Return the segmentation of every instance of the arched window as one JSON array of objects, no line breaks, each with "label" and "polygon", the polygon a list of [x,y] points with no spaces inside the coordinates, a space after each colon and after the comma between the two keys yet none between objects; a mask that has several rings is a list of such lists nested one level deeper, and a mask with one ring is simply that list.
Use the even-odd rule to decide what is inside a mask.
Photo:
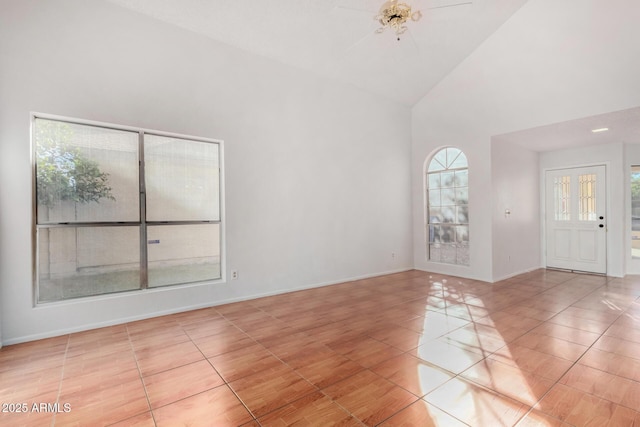
[{"label": "arched window", "polygon": [[468,165],[466,156],[460,149],[449,147],[440,150],[431,158],[425,172],[427,239],[427,257],[430,261],[461,265],[469,265],[469,219],[468,196]]}]

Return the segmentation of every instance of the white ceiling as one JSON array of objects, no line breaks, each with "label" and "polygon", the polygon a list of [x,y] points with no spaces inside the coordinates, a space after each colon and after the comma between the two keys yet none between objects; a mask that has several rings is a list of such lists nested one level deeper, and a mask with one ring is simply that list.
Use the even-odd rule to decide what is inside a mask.
[{"label": "white ceiling", "polygon": [[[494,137],[495,141],[515,143],[534,151],[550,151],[574,148],[583,146],[600,145],[614,143],[640,143],[640,107],[607,113],[578,119],[500,135]],[[593,129],[608,128],[608,131],[593,133]]]},{"label": "white ceiling", "polygon": [[350,84],[409,106],[414,105],[435,85],[469,55],[504,22],[528,0],[406,0],[414,10],[420,10],[423,14],[421,21],[408,23],[409,31],[398,41],[393,33],[388,30],[381,34],[374,34],[378,23],[373,19],[384,0],[107,0],[115,4],[198,33],[220,42],[303,69]]},{"label": "white ceiling", "polygon": [[[408,22],[409,31],[398,41],[393,33],[388,30],[381,34],[373,33],[379,26],[374,17],[384,1],[380,0],[106,0],[114,4],[203,35],[219,42],[305,70],[349,84],[412,107],[521,7],[528,0],[404,0],[415,10],[420,10],[424,16],[419,22]],[[640,142],[640,107],[496,136],[496,140],[513,142],[536,151],[544,151],[615,142]],[[610,127],[608,132],[593,134],[591,128]]]}]

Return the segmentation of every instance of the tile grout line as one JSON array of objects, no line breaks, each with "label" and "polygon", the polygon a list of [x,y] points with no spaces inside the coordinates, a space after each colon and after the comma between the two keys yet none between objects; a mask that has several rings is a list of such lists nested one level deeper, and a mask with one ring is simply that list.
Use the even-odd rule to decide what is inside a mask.
[{"label": "tile grout line", "polygon": [[[586,354],[586,353],[592,349],[596,342],[600,340],[616,321],[621,318],[624,312],[622,310],[613,322],[607,327],[591,345],[587,346],[587,349],[564,371],[547,391],[538,399],[534,405],[532,405],[528,412],[523,415],[513,426],[516,426],[530,413],[535,409],[535,406],[539,404],[551,391],[556,385],[561,384],[560,382],[566,375],[569,371],[573,369]],[[590,292],[576,302],[580,301],[592,294],[596,292],[601,288],[607,285],[610,280],[607,280],[604,285],[599,286],[591,292]],[[542,410],[539,411],[544,414],[560,421],[568,424],[568,422],[560,419]],[[612,403],[619,406],[621,405],[603,398],[601,398],[590,393],[587,394]],[[567,385],[565,386],[582,392],[582,391]],[[571,328],[573,329],[582,330],[577,328]],[[568,307],[574,306],[572,305]]]},{"label": "tile grout line", "polygon": [[[64,377],[67,358],[71,340],[71,334],[67,334],[67,342],[65,348],[65,352],[63,358],[63,362],[60,375],[60,379],[58,388],[58,392],[56,400],[56,403],[60,404],[60,401]],[[57,417],[57,412],[53,414],[51,422],[51,427],[55,427],[56,415]]]},{"label": "tile grout line", "polygon": [[[319,388],[311,383],[294,369],[289,366],[286,362],[281,359],[270,350],[252,336],[247,333],[244,329],[222,313],[216,310],[218,314],[235,327],[237,328],[250,338],[255,344],[259,345],[271,354],[276,359],[288,367],[305,381],[320,391]],[[208,362],[223,380],[228,388],[242,404],[248,412],[257,424],[262,425],[258,418],[233,388],[230,384],[218,371],[210,360],[202,353],[205,358]],[[283,405],[274,409],[263,415],[264,416],[281,408],[297,401],[311,394],[309,393]],[[278,317],[273,316],[259,307],[252,305],[250,305],[258,311],[266,314],[275,319]],[[195,342],[193,343],[201,351]],[[242,379],[240,377],[236,380]]]},{"label": "tile grout line", "polygon": [[[158,427],[157,426],[154,413],[147,390],[147,389],[139,364],[137,355],[132,341],[128,323],[126,323],[125,328],[127,332],[127,336],[128,342],[136,364],[136,368],[138,372],[139,376],[145,395],[154,426]],[[127,419],[130,419],[141,414],[136,414]],[[116,422],[126,421],[122,420]]]},{"label": "tile grout line", "polygon": [[[343,378],[321,388],[312,383],[287,362],[283,360],[261,343],[256,340],[240,326],[235,323],[232,319],[228,319],[224,314],[220,313],[223,317],[251,338],[255,342],[261,346],[275,358],[316,389],[315,391],[311,392],[266,413],[263,416],[270,414],[286,406],[294,403],[314,393],[320,393],[327,398],[364,427],[366,424],[350,411],[330,396],[325,393],[324,389],[338,383],[349,379],[367,370],[371,372],[375,375],[377,374],[361,364],[345,355],[342,356],[359,365],[363,369]],[[257,308],[262,312],[279,321],[279,319],[261,308]],[[404,407],[376,425],[378,425],[395,415],[402,410],[407,409]],[[387,379],[386,380],[406,391],[413,394],[407,390],[391,381]],[[416,396],[416,400],[412,402],[407,407],[421,399]],[[310,337],[306,332],[306,329],[298,332],[300,332]],[[341,321],[333,321],[328,324],[336,324]],[[257,417],[253,418],[261,425]],[[239,400],[241,398],[237,396]],[[236,394],[235,391],[231,390]],[[252,415],[254,414],[250,411]],[[383,363],[384,361],[379,362]]]},{"label": "tile grout line", "polygon": [[[529,410],[522,415],[513,425],[515,426],[523,420],[534,408],[550,391],[560,380],[577,362],[582,356],[578,360],[574,361],[572,365],[564,372],[562,374],[553,384],[533,405],[529,405],[516,399],[514,399],[494,389],[485,386],[463,376],[462,375],[463,372],[470,368],[470,367],[455,375],[444,383],[445,384],[456,378],[460,377],[464,381],[469,381],[473,383],[481,388],[513,400],[524,405],[529,406]],[[576,278],[577,277],[572,277],[553,286],[545,289],[539,292],[521,300],[515,305],[520,304],[527,300],[532,299],[537,296],[549,290],[557,287],[567,282]],[[530,332],[568,308],[572,306],[572,304],[564,309],[557,313],[549,319],[542,321],[537,325],[532,327],[524,332],[524,333],[513,339],[511,342],[514,342],[518,339]],[[489,355],[480,360],[476,363],[472,365],[472,367],[487,360],[490,355],[494,354],[501,349],[509,346],[509,343],[505,343],[505,344],[493,352],[490,352]],[[511,304],[503,306],[495,312],[505,311],[504,309],[515,304]],[[457,418],[444,409],[439,408],[436,404],[434,406],[451,416],[457,419]],[[592,293],[597,291],[602,285],[590,292],[586,295],[578,300],[578,301],[584,298]],[[438,339],[449,333],[454,331],[450,331],[442,335],[435,339]],[[491,313],[486,316],[484,316],[481,318],[491,317]],[[468,326],[469,325],[465,325],[460,327],[455,330]],[[470,323],[477,324],[472,320],[468,322]],[[590,347],[582,354],[587,352]],[[518,283],[514,284],[509,286],[517,285]],[[471,303],[466,305],[472,305]],[[538,319],[532,319],[535,320],[540,320]]]},{"label": "tile grout line", "polygon": [[[157,408],[156,409],[180,402],[189,398],[203,394],[211,390],[224,386],[236,397],[254,421],[260,424],[252,412],[241,398],[229,384],[229,383],[221,374],[206,356],[193,338],[179,321],[176,321],[177,326],[179,326],[182,332],[188,337],[189,341],[196,347],[203,358],[214,370],[223,382],[222,385],[198,392],[198,393],[184,397],[173,402],[168,403]],[[165,372],[195,363],[200,361],[195,361],[183,365],[174,367],[157,373]],[[209,307],[216,311],[216,313],[226,320],[230,322],[224,315],[215,309],[215,307]],[[218,334],[213,334],[212,337]]]}]

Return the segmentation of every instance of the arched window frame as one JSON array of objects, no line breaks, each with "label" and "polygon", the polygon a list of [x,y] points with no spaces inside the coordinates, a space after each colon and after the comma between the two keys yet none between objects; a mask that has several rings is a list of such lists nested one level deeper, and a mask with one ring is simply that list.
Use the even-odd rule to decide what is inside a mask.
[{"label": "arched window frame", "polygon": [[468,162],[465,153],[460,149],[453,147],[445,147],[438,150],[425,161],[424,174],[426,236],[426,248],[427,260],[434,262],[467,266],[469,265],[469,243]]}]

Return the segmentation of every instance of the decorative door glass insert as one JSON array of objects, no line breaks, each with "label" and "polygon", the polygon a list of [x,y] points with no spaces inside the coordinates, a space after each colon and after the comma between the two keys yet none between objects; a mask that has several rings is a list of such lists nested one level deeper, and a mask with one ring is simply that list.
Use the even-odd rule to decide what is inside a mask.
[{"label": "decorative door glass insert", "polygon": [[571,219],[570,204],[570,185],[571,183],[570,176],[554,177],[554,202],[555,220],[560,221],[568,221]]},{"label": "decorative door glass insert", "polygon": [[596,204],[596,174],[584,174],[578,176],[579,190],[579,208],[578,219],[581,221],[597,221]]}]

